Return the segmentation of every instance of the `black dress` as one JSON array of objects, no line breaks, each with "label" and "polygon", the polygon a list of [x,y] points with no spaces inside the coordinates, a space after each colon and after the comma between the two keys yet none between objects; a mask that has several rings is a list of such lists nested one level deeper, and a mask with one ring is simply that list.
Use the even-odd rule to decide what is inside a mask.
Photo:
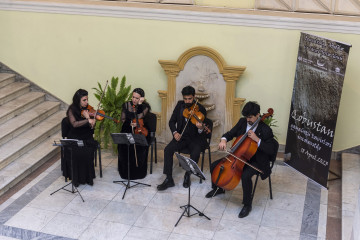
[{"label": "black dress", "polygon": [[[93,136],[94,130],[90,126],[87,120],[81,117],[80,110],[75,107],[70,106],[67,114],[69,119],[70,127],[69,132],[66,137],[69,139],[76,139],[83,140],[84,144],[84,147],[73,148],[72,152],[73,164],[73,172],[74,176],[72,180],[75,186],[77,186],[80,184],[86,184],[93,185],[93,179],[95,178],[94,159],[94,153],[97,146],[98,142],[94,140]],[[69,149],[65,149],[66,173],[64,170],[62,175],[71,179],[71,158]]]},{"label": "black dress", "polygon": [[[147,168],[148,146],[136,146],[136,154],[137,158],[138,166],[136,166],[136,161],[134,147],[133,145],[130,145],[129,151],[130,173],[130,180],[141,179],[145,178],[147,172]],[[122,121],[123,123],[121,133],[132,133],[131,123],[135,116],[131,101],[123,104],[122,109]],[[121,178],[128,179],[128,145],[118,145],[118,168]],[[139,119],[144,119],[150,108],[148,104],[144,103],[135,108]],[[150,143],[150,137],[148,134],[147,138],[147,142]]]}]

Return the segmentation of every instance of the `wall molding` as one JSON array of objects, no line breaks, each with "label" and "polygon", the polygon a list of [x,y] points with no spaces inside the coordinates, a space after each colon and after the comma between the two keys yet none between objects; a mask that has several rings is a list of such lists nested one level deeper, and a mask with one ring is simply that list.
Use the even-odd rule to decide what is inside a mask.
[{"label": "wall molding", "polygon": [[130,2],[125,6],[102,4],[92,4],[91,3],[82,4],[51,2],[47,2],[0,0],[0,10],[49,13],[94,16],[101,16],[125,18],[170,21],[227,25],[271,28],[282,29],[289,29],[305,31],[314,31],[343,33],[360,34],[360,22],[358,17],[354,17],[354,21],[349,21],[321,19],[321,15],[317,15],[317,18],[285,17],[281,16],[274,16],[259,14],[247,14],[228,12],[197,11],[193,9],[189,10],[182,10],[165,8],[143,7],[133,7]]}]

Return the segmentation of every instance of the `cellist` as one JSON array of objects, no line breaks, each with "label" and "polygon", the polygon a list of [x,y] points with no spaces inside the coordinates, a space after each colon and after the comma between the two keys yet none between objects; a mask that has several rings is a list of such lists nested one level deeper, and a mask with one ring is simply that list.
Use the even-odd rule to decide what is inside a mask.
[{"label": "cellist", "polygon": [[[268,125],[261,121],[251,130],[249,130],[260,116],[260,106],[255,102],[251,102],[246,103],[242,110],[242,114],[244,117],[240,118],[237,124],[229,131],[223,135],[218,146],[219,150],[226,150],[227,142],[232,140],[235,137],[239,137],[247,132],[248,137],[257,143],[258,147],[256,152],[248,163],[249,163],[262,171],[261,178],[264,179],[268,177],[271,171],[270,164],[271,157],[276,154],[274,137],[271,129]],[[256,174],[256,170],[246,165],[245,164],[241,177],[243,193],[243,203],[244,205],[238,216],[240,218],[246,217],[250,212],[252,208],[252,201],[251,197],[252,191],[252,176]],[[210,198],[217,195],[225,193],[225,190],[217,187],[213,182],[212,184],[212,190],[206,194],[206,198]],[[210,171],[213,172],[213,170],[218,164],[220,160],[217,160],[211,164]]]}]

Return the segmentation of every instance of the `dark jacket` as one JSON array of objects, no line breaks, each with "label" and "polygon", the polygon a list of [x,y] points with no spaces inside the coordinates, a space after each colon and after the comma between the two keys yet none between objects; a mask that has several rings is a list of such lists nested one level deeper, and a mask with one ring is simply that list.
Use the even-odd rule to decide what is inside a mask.
[{"label": "dark jacket", "polygon": [[[176,131],[180,134],[182,133],[186,123],[185,117],[183,116],[183,112],[185,108],[185,104],[183,100],[179,101],[178,101],[177,105],[176,105],[169,121],[169,126],[172,134]],[[207,147],[208,145],[207,141],[206,140],[206,135],[205,131],[199,134],[198,129],[195,125],[190,122],[186,125],[186,130],[184,131],[184,135],[182,136],[182,140],[189,141],[198,141],[203,148]],[[199,110],[200,112],[204,114],[205,118],[206,116],[206,111],[204,107],[200,104],[198,102]]]},{"label": "dark jacket", "polygon": [[[254,133],[262,140],[254,156],[250,159],[249,163],[256,162],[259,167],[265,174],[261,174],[261,178],[264,179],[268,177],[271,172],[270,165],[270,161],[276,157],[277,151],[277,143],[275,139],[272,131],[270,127],[264,123],[264,122],[260,121]],[[228,132],[223,135],[228,141],[230,141],[235,137],[245,134],[247,125],[247,122],[245,118],[240,118],[237,124]]]}]

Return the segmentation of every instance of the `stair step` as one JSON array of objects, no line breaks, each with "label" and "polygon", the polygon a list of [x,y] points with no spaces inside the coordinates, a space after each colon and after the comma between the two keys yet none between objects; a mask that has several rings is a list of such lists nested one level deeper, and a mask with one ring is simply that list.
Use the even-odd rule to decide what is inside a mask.
[{"label": "stair step", "polygon": [[4,105],[0,106],[0,124],[1,124],[10,119],[32,108],[36,106],[45,100],[45,93],[41,92],[30,92],[11,101],[4,104]]},{"label": "stair step", "polygon": [[0,196],[39,167],[44,163],[60,152],[60,148],[52,146],[53,141],[56,140],[61,139],[61,131],[58,131],[46,139],[41,143],[4,168],[0,170]]},{"label": "stair step", "polygon": [[0,89],[0,105],[2,105],[7,102],[12,100],[30,91],[30,83],[18,82],[14,82],[12,83],[7,85],[1,88]]},{"label": "stair step", "polygon": [[[62,119],[65,115],[65,111],[57,111],[57,112],[41,122],[35,126],[27,130],[20,135],[14,138],[1,146],[0,147],[0,152],[2,153],[0,156],[0,170],[5,167],[18,158],[29,151],[50,136],[61,129],[61,125],[60,124]],[[61,104],[57,102],[58,105]]]},{"label": "stair step", "polygon": [[11,83],[15,82],[15,74],[4,73],[0,73],[0,88],[5,86]]},{"label": "stair step", "polygon": [[25,131],[48,117],[59,110],[60,106],[60,102],[54,102],[46,101],[27,111],[23,113],[0,125],[0,147],[4,144]]}]

